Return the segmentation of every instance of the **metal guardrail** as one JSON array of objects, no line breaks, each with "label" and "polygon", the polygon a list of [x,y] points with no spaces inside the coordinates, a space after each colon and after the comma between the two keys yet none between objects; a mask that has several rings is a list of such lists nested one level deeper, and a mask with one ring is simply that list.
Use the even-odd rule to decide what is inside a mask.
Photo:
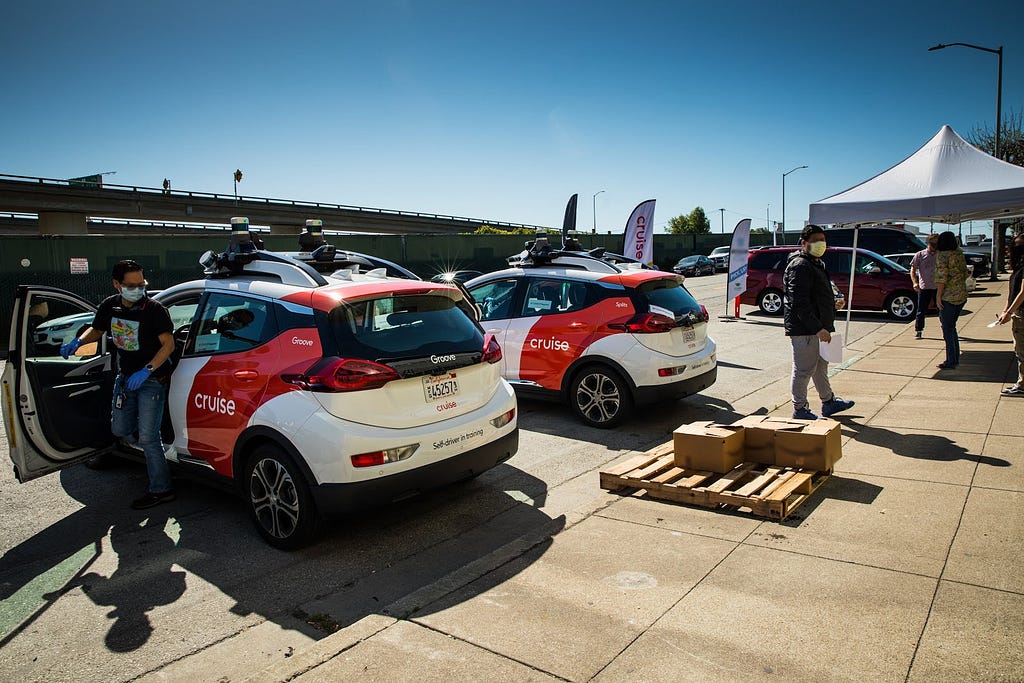
[{"label": "metal guardrail", "polygon": [[168,197],[194,198],[220,200],[236,202],[261,202],[265,204],[279,204],[289,206],[348,210],[383,215],[426,218],[477,224],[483,224],[500,227],[527,228],[548,230],[550,227],[439,214],[434,214],[329,203],[238,195],[226,195],[214,193],[185,190],[179,190],[103,183],[99,184],[91,184],[77,180],[73,181],[68,180],[7,174],[0,173],[0,179],[10,179],[44,185],[54,185],[87,189],[113,189],[129,191],[138,194],[150,194]]}]

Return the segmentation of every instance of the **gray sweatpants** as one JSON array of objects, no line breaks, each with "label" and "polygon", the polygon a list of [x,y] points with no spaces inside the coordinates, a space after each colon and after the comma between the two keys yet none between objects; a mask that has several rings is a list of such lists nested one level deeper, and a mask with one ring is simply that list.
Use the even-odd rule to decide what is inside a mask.
[{"label": "gray sweatpants", "polygon": [[833,394],[827,374],[828,364],[820,355],[819,338],[815,335],[790,336],[793,350],[793,365],[791,387],[792,398],[794,410],[809,407],[807,394],[809,380],[813,381],[819,397],[823,402],[833,399]]}]

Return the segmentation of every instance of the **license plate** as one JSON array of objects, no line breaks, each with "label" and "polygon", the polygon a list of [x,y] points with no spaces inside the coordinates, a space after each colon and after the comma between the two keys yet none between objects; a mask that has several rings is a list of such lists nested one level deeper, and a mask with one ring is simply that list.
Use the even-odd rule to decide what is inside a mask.
[{"label": "license plate", "polygon": [[459,388],[456,373],[452,372],[445,375],[424,378],[423,383],[425,398],[426,402],[433,402],[449,398],[458,394]]},{"label": "license plate", "polygon": [[696,334],[695,330],[685,330],[684,333],[684,342],[691,342],[696,340]]}]

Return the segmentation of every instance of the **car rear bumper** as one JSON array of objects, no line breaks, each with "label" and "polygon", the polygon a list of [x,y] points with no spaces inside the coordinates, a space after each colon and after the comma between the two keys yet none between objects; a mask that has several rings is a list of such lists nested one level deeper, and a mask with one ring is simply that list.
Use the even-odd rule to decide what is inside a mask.
[{"label": "car rear bumper", "polygon": [[713,385],[717,379],[717,364],[712,368],[703,374],[681,381],[668,384],[652,386],[638,386],[633,394],[637,404],[643,404],[672,401],[697,393]]},{"label": "car rear bumper", "polygon": [[312,493],[320,516],[328,518],[335,518],[357,510],[378,506],[405,499],[435,488],[478,475],[512,457],[518,451],[519,431],[517,426],[513,431],[498,439],[482,446],[418,468],[375,479],[351,483],[327,483],[313,487]]}]

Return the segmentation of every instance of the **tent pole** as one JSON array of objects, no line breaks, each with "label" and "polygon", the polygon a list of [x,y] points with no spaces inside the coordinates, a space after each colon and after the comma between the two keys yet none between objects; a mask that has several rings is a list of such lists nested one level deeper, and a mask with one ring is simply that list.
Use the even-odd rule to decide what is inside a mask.
[{"label": "tent pole", "polygon": [[851,256],[850,279],[848,289],[848,296],[846,302],[847,311],[844,338],[844,347],[849,341],[849,330],[851,318],[852,304],[852,295],[854,284],[857,249],[859,234],[859,223],[855,228],[853,244],[853,250]]}]

